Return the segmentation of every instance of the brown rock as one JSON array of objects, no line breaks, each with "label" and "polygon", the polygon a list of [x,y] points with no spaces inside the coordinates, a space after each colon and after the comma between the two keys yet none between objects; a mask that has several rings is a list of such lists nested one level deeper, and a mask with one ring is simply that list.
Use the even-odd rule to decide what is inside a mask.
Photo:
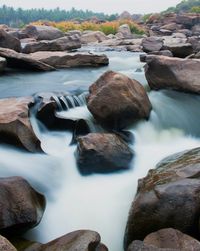
[{"label": "brown rock", "polygon": [[6,58],[7,62],[7,66],[13,68],[19,68],[36,71],[50,71],[55,70],[55,68],[51,66],[39,61],[34,59],[28,55],[26,54],[14,52],[16,51],[9,49],[0,48],[0,56]]},{"label": "brown rock", "polygon": [[200,167],[200,148],[190,150],[175,154],[161,161],[154,170],[150,170],[147,176],[138,182],[138,187],[137,194],[130,210],[125,235],[125,248],[134,240],[143,240],[146,235],[164,228],[174,228],[194,237],[200,238],[199,237],[200,197],[199,198],[200,188],[200,181],[199,177]]},{"label": "brown rock", "polygon": [[40,221],[42,217],[45,207],[45,200],[44,196],[35,191],[29,184],[27,181],[20,177],[10,177],[8,178],[0,178],[0,233],[8,235],[14,235],[22,233],[32,228],[37,225]]},{"label": "brown rock", "polygon": [[81,43],[80,38],[79,36],[74,35],[72,36],[67,36],[53,40],[50,41],[46,40],[41,41],[37,42],[34,42],[26,44],[22,51],[24,53],[33,53],[39,51],[63,51],[77,49],[81,47]]},{"label": "brown rock", "polygon": [[123,140],[118,136],[114,134],[110,133],[92,133],[78,138],[77,155],[77,161],[79,169],[82,174],[99,173],[106,173],[121,170],[125,170],[129,168],[131,161],[133,157],[133,152]]},{"label": "brown rock", "polygon": [[121,129],[140,119],[148,119],[151,109],[151,105],[147,95],[144,88],[140,83],[135,80],[132,80],[126,76],[122,74],[112,71],[108,71],[101,76],[95,83],[90,86],[89,91],[90,93],[88,98],[87,103],[88,108],[93,115],[96,120],[104,126],[110,128]]},{"label": "brown rock", "polygon": [[127,250],[128,251],[183,251],[181,250],[173,249],[169,248],[171,249],[167,248],[158,248],[152,245],[145,244],[143,241],[135,240],[137,241],[133,241],[129,246]]},{"label": "brown rock", "polygon": [[170,89],[185,92],[200,93],[200,60],[174,58],[162,56],[147,56],[147,63],[145,67],[145,72],[146,78],[150,87],[155,90],[164,89]]},{"label": "brown rock", "polygon": [[189,29],[193,26],[200,23],[200,14],[196,13],[198,14],[194,13],[195,14],[188,13],[190,14],[187,13],[178,15],[177,16],[176,22],[179,24],[185,25],[184,26],[184,27]]},{"label": "brown rock", "polygon": [[105,55],[98,55],[87,53],[78,53],[56,52],[50,52],[44,51],[46,52],[37,52],[30,54],[30,55],[32,59],[51,66],[57,68],[61,68],[80,67],[84,67],[88,66],[92,67],[103,66],[110,64],[109,63],[108,57]]},{"label": "brown rock", "polygon": [[4,30],[2,29],[0,29],[0,47],[12,49],[19,52],[21,51],[21,45],[20,40],[11,35]]},{"label": "brown rock", "polygon": [[191,44],[189,43],[179,43],[175,44],[170,44],[164,47],[168,50],[171,51],[174,57],[177,57],[184,58],[193,53],[193,48]]},{"label": "brown rock", "polygon": [[121,25],[118,29],[117,35],[116,33],[117,38],[126,39],[132,39],[133,37],[132,33],[131,32],[130,28],[128,24],[125,24]]},{"label": "brown rock", "polygon": [[81,37],[81,43],[84,44],[94,43],[98,42],[99,43],[109,39],[107,37],[103,32],[99,31],[86,31],[88,32],[84,32]]},{"label": "brown rock", "polygon": [[65,34],[58,29],[50,26],[40,25],[42,26],[36,25],[28,25],[21,31],[28,37],[33,37],[37,39],[38,40],[51,40],[59,38],[65,36],[63,35]]},{"label": "brown rock", "polygon": [[5,238],[2,236],[0,236],[0,250],[3,251],[17,251],[13,245]]},{"label": "brown rock", "polygon": [[36,152],[41,151],[39,139],[36,136],[31,125],[29,115],[29,108],[33,102],[33,100],[30,96],[25,98],[14,98],[0,99],[0,128],[1,142],[5,141],[11,144],[17,145],[20,144],[26,149],[31,152]]},{"label": "brown rock", "polygon": [[156,37],[152,36],[153,37],[148,37],[143,39],[142,42],[143,51],[145,52],[160,51],[162,49],[164,42],[163,44],[163,39],[161,38]]}]

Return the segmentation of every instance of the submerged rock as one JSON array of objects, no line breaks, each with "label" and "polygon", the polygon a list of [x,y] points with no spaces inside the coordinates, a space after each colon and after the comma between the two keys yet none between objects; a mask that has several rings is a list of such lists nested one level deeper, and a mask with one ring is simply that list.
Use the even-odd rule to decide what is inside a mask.
[{"label": "submerged rock", "polygon": [[89,91],[90,93],[88,98],[87,103],[88,108],[96,120],[101,124],[106,127],[116,129],[122,129],[134,122],[140,119],[148,119],[151,109],[151,105],[145,90],[141,84],[135,80],[133,80],[122,74],[112,71],[108,71],[101,76],[95,83],[90,86]]},{"label": "submerged rock", "polygon": [[0,73],[4,71],[7,63],[5,58],[0,57]]},{"label": "submerged rock", "polygon": [[146,62],[145,71],[146,78],[150,87],[155,90],[165,89],[169,89],[178,91],[196,93],[200,93],[200,60],[174,58],[162,56],[147,56]]},{"label": "submerged rock", "polygon": [[14,145],[18,145],[22,146],[26,149],[31,152],[36,152],[41,151],[40,142],[34,132],[30,122],[29,113],[29,108],[33,102],[33,100],[30,96],[25,98],[12,98],[0,99],[0,133],[1,137],[0,138],[0,142],[5,142]]},{"label": "submerged rock", "polygon": [[200,171],[200,148],[190,150],[175,154],[161,161],[154,170],[150,170],[145,178],[139,180],[137,194],[132,204],[129,214],[125,235],[125,247],[127,248],[130,243],[134,240],[143,240],[145,236],[155,231],[157,231],[163,228],[174,228],[194,237],[199,238],[200,231],[199,227],[200,211],[200,199],[199,195],[200,191],[200,179],[199,175]]},{"label": "submerged rock", "polygon": [[6,58],[7,62],[7,66],[13,68],[18,68],[30,70],[35,71],[50,71],[55,70],[55,68],[42,62],[38,61],[26,54],[20,53],[15,52],[15,51],[10,49],[0,48],[0,56]]},{"label": "submerged rock", "polygon": [[0,29],[0,47],[12,49],[18,52],[22,51],[21,50],[21,45],[20,40],[11,35],[4,30],[2,29]]},{"label": "submerged rock", "polygon": [[77,161],[79,169],[82,174],[101,173],[107,173],[116,171],[121,170],[127,170],[133,157],[133,152],[121,137],[111,133],[91,133],[87,135],[78,138],[77,155]]},{"label": "submerged rock", "polygon": [[39,51],[64,51],[77,49],[81,47],[81,43],[80,38],[79,36],[74,35],[72,36],[67,36],[53,40],[50,41],[46,40],[35,42],[33,42],[26,44],[22,51],[24,53],[33,53]]},{"label": "submerged rock", "polygon": [[23,29],[23,33],[26,34],[27,37],[33,37],[37,39],[38,40],[51,40],[59,38],[64,36],[64,33],[58,29],[50,26],[40,25],[29,25],[24,28],[26,29]]},{"label": "submerged rock", "polygon": [[17,235],[26,231],[32,228],[37,225],[40,221],[43,215],[45,208],[45,200],[44,196],[35,191],[29,184],[27,181],[20,177],[10,177],[8,178],[0,178],[0,233],[4,235],[5,234],[10,236]]},{"label": "submerged rock", "polygon": [[83,67],[90,66],[95,67],[100,66],[104,66],[109,64],[109,60],[107,56],[105,55],[98,55],[87,53],[82,53],[76,52],[78,53],[57,52],[50,52],[44,51],[46,52],[37,52],[30,54],[32,59],[33,59],[42,63],[44,63],[56,68],[62,68],[79,67]]}]

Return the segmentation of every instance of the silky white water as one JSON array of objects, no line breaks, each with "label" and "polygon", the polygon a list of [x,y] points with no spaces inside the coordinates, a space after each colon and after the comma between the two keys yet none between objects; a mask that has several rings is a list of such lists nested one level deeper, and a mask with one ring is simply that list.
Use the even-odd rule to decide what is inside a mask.
[{"label": "silky white water", "polygon": [[[48,154],[31,154],[17,149],[2,145],[0,147],[0,173],[1,177],[5,177],[15,175],[19,175],[27,179],[35,189],[45,194],[47,201],[47,206],[42,221],[37,227],[26,234],[27,238],[39,241],[44,243],[72,231],[80,229],[90,229],[99,232],[102,238],[102,242],[106,244],[110,251],[122,251],[124,232],[130,206],[136,192],[138,179],[145,176],[150,168],[154,168],[157,163],[163,158],[171,154],[184,150],[198,147],[200,143],[200,130],[199,126],[200,122],[200,99],[197,95],[186,94],[169,91],[165,91],[155,92],[153,91],[148,94],[153,107],[149,121],[142,121],[128,128],[134,135],[135,141],[131,146],[135,152],[135,157],[132,163],[132,168],[128,171],[111,174],[101,175],[81,176],[78,171],[74,154],[77,145],[69,146],[73,135],[69,132],[50,132],[32,116],[32,123],[36,133],[42,142],[42,149]],[[58,113],[64,117],[68,117],[83,118],[89,120],[93,123],[91,115],[85,106],[82,106]],[[130,59],[124,68],[120,64],[120,58],[115,58],[116,67],[127,72],[134,74],[135,68],[142,64],[132,65]]]}]

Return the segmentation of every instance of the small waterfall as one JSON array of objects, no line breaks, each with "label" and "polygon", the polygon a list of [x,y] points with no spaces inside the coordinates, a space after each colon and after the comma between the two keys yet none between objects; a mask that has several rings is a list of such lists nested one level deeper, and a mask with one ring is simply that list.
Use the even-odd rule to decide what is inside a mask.
[{"label": "small waterfall", "polygon": [[72,108],[78,107],[86,105],[86,97],[88,93],[86,92],[83,93],[77,96],[75,95],[67,95],[57,96],[55,95],[51,97],[55,100],[55,101],[57,105],[58,111],[67,111]]}]

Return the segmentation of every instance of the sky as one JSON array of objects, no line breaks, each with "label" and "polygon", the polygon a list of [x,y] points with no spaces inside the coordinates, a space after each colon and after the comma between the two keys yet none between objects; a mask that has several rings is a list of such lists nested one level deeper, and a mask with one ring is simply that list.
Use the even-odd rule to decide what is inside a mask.
[{"label": "sky", "polygon": [[110,14],[113,13],[121,13],[126,10],[132,14],[135,13],[142,13],[140,14],[155,12],[159,12],[168,8],[169,7],[174,6],[182,0],[30,0],[32,1],[24,0],[0,0],[0,5],[4,4],[8,6],[21,7],[25,9],[30,8],[45,8],[47,9],[59,7],[62,9],[66,9],[68,10],[74,7],[77,9],[81,9],[85,10],[88,9],[97,12],[102,12]]}]

